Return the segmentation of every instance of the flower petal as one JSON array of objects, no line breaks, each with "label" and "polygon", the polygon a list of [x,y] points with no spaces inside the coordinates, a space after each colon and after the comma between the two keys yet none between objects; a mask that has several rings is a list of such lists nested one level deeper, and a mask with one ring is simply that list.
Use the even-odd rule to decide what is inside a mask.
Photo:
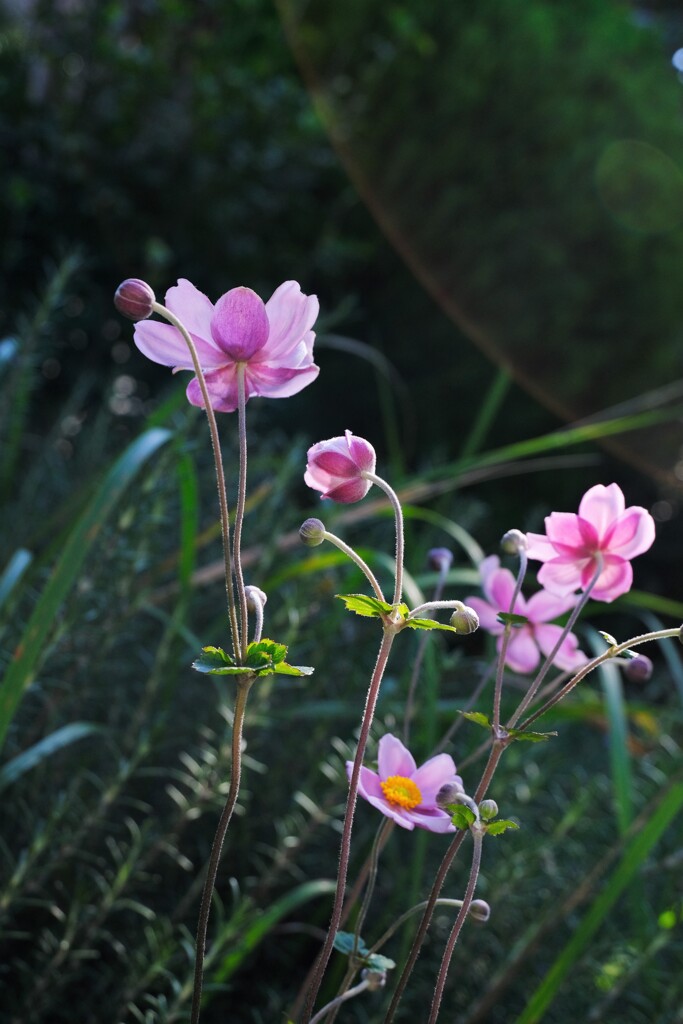
[{"label": "flower petal", "polygon": [[[374,798],[386,802],[381,787],[379,776],[369,768],[361,766],[359,778],[358,792],[366,799]],[[354,763],[349,761],[346,764],[347,776],[350,780]]]},{"label": "flower petal", "polygon": [[469,596],[465,598],[465,603],[469,606],[473,608],[479,617],[479,621],[480,627],[495,635],[502,632],[504,627],[498,620],[499,609],[495,608],[487,602],[482,599],[475,596]]},{"label": "flower petal", "polygon": [[418,787],[422,796],[420,807],[434,804],[437,793],[445,783],[453,781],[456,776],[456,770],[454,762],[450,755],[443,753],[430,758],[413,773],[412,779]]},{"label": "flower petal", "polygon": [[[205,374],[205,380],[211,406],[215,411],[224,412],[232,412],[236,410],[238,403],[238,392],[236,376],[236,366],[233,362]],[[204,404],[199,383],[196,377],[189,382],[186,393],[190,404],[203,408]]]},{"label": "flower petal", "polygon": [[584,566],[593,563],[589,558],[576,560],[562,555],[546,562],[539,571],[537,579],[542,586],[552,593],[562,596],[571,594],[582,586],[581,579],[581,573]]},{"label": "flower petal", "polygon": [[617,556],[606,555],[605,560],[605,567],[591,593],[591,597],[599,601],[609,603],[630,590],[633,579],[633,572],[630,562],[623,560]]},{"label": "flower petal", "polygon": [[206,344],[214,347],[211,335],[211,319],[213,315],[214,307],[206,295],[200,291],[187,279],[182,278],[171,288],[166,292],[165,303],[167,307],[185,326],[189,333],[205,340]]},{"label": "flower petal", "polygon": [[545,534],[527,533],[526,536],[528,546],[527,551],[528,558],[542,561],[546,561],[557,556],[557,552],[552,543]]},{"label": "flower petal", "polygon": [[[564,640],[553,659],[553,664],[564,671],[575,669],[586,663],[587,659],[586,655],[578,649],[579,639],[571,632]],[[535,630],[536,641],[545,658],[552,652],[563,631],[563,627],[550,624],[544,624]]]},{"label": "flower petal", "polygon": [[211,335],[217,346],[233,360],[237,362],[246,362],[262,349],[268,340],[269,324],[264,303],[252,289],[245,287],[237,287],[224,294],[216,303],[211,320]]},{"label": "flower petal", "polygon": [[419,827],[435,833],[447,833],[455,831],[455,826],[453,825],[449,814],[441,809],[427,810],[421,807],[404,812],[407,818]]},{"label": "flower petal", "polygon": [[[506,664],[514,671],[524,674],[531,672],[537,667],[540,658],[538,649],[534,641],[532,633],[528,626],[512,631],[506,654]],[[499,637],[497,644],[498,651],[502,649],[503,638]]]},{"label": "flower petal", "polygon": [[412,755],[398,738],[390,734],[385,734],[380,740],[378,746],[378,765],[379,777],[383,781],[393,775],[398,775],[411,778],[416,770],[416,764]]},{"label": "flower petal", "polygon": [[535,624],[548,622],[558,617],[574,607],[578,598],[574,595],[561,596],[542,589],[530,597],[527,602],[526,614],[530,621]]},{"label": "flower petal", "polygon": [[558,554],[570,553],[575,550],[584,551],[587,546],[594,548],[598,545],[598,536],[591,524],[575,514],[554,512],[545,519],[547,536]]},{"label": "flower petal", "polygon": [[631,506],[626,511],[613,525],[606,538],[606,542],[609,552],[626,559],[630,559],[643,553],[650,548],[655,538],[655,526],[653,518],[644,508],[637,506]]},{"label": "flower petal", "polygon": [[581,500],[579,508],[579,515],[593,525],[601,542],[613,521],[622,515],[625,509],[625,502],[623,493],[615,482],[608,486],[598,485],[591,488],[586,492]]},{"label": "flower petal", "polygon": [[[170,324],[148,320],[135,323],[134,336],[134,343],[147,358],[159,364],[180,369],[193,369],[193,363],[187,344],[178,329]],[[210,342],[190,332],[195,345],[200,363],[203,369],[217,367],[226,361],[225,355]]]},{"label": "flower petal", "polygon": [[264,356],[269,361],[282,358],[306,336],[315,322],[319,312],[319,304],[316,296],[308,296],[302,293],[299,284],[295,281],[288,281],[279,286],[265,305],[269,326],[269,334]]}]

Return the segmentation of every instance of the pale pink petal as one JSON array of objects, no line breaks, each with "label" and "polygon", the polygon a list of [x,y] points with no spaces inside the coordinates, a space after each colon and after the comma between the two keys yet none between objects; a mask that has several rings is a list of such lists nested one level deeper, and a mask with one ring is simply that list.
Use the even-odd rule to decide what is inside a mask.
[{"label": "pale pink petal", "polygon": [[543,565],[539,571],[537,579],[542,586],[552,593],[562,596],[570,594],[581,587],[581,574],[583,566],[591,564],[590,558],[574,560],[566,557],[556,557]]},{"label": "pale pink petal", "polygon": [[593,525],[601,541],[614,520],[621,516],[625,509],[625,502],[623,493],[615,482],[607,486],[597,485],[589,489],[581,500],[579,508],[579,515]]},{"label": "pale pink petal", "polygon": [[[135,323],[134,334],[134,341],[139,350],[149,359],[159,364],[180,369],[193,369],[193,362],[187,345],[180,331],[172,325],[148,320]],[[226,362],[226,356],[210,342],[192,334],[200,363],[203,369],[217,367]]]},{"label": "pale pink petal", "polygon": [[[579,639],[571,632],[564,640],[553,659],[553,664],[564,671],[577,668],[587,661],[586,655],[578,649]],[[535,635],[539,648],[546,657],[552,652],[564,629],[560,626],[546,624],[536,628]]]},{"label": "pale pink petal", "polygon": [[[540,661],[539,652],[529,628],[525,626],[520,629],[512,629],[511,636],[506,655],[506,664],[515,671],[525,674],[534,670]],[[498,651],[502,649],[503,638],[499,637],[497,644]]]},{"label": "pale pink petal", "polygon": [[465,603],[474,609],[478,616],[480,627],[495,635],[503,631],[503,625],[498,620],[499,609],[495,608],[487,602],[480,598],[473,596],[469,596],[465,598]]},{"label": "pale pink petal", "polygon": [[374,473],[376,466],[376,454],[372,445],[363,438],[353,435],[351,431],[345,430],[345,438],[347,443],[349,455],[352,461],[360,471]]},{"label": "pale pink petal", "polygon": [[533,533],[527,533],[526,537],[528,545],[527,552],[527,556],[532,559],[543,561],[547,561],[557,556],[557,552],[552,544],[545,535]]},{"label": "pale pink petal", "polygon": [[[205,373],[205,380],[211,406],[215,411],[224,412],[232,412],[236,410],[238,402],[238,394],[235,364],[232,363]],[[203,408],[204,404],[198,380],[194,377],[188,385],[186,394],[191,404]]]},{"label": "pale pink petal", "polygon": [[398,738],[390,734],[385,734],[380,740],[378,746],[378,769],[380,779],[384,781],[391,776],[396,775],[411,778],[416,770],[416,764],[412,755]]},{"label": "pale pink petal", "polygon": [[448,813],[437,808],[429,809],[419,807],[414,809],[405,811],[406,818],[412,821],[415,825],[435,833],[445,833],[454,832],[455,828]]},{"label": "pale pink petal", "polygon": [[507,612],[511,611],[511,604],[515,587],[515,578],[509,570],[505,569],[500,569],[489,578],[487,587],[488,595],[494,607],[497,606],[499,611],[508,613]]},{"label": "pale pink petal", "polygon": [[576,549],[583,550],[587,545],[597,546],[597,534],[587,521],[582,522],[581,518],[575,514],[554,512],[545,519],[547,536],[555,548],[556,553],[567,554]]},{"label": "pale pink petal", "polygon": [[532,623],[543,623],[555,619],[571,609],[576,603],[577,597],[573,595],[562,596],[550,593],[546,590],[540,590],[529,598],[527,604],[526,615]]},{"label": "pale pink petal", "polygon": [[315,365],[306,368],[290,370],[283,372],[280,368],[267,372],[267,368],[249,363],[247,367],[246,377],[252,379],[255,395],[270,398],[284,398],[293,396],[315,380],[319,373],[319,367]]},{"label": "pale pink petal", "polygon": [[332,487],[320,496],[341,503],[354,503],[361,500],[365,497],[371,487],[371,483],[360,479],[348,481]]},{"label": "pale pink petal", "polygon": [[482,589],[488,597],[490,594],[490,584],[496,574],[500,569],[500,558],[496,555],[490,555],[481,562],[478,567],[481,580]]},{"label": "pale pink petal", "polygon": [[359,477],[359,469],[347,453],[342,453],[333,449],[323,450],[313,456],[309,456],[309,463],[313,464],[318,469],[325,473],[342,480]]},{"label": "pale pink petal", "polygon": [[310,331],[318,315],[319,305],[317,296],[307,296],[302,293],[299,284],[294,281],[287,281],[278,287],[266,304],[265,308],[270,326],[265,358],[269,361],[282,358],[287,352],[295,347]]},{"label": "pale pink petal", "polygon": [[626,511],[613,525],[605,540],[606,547],[609,552],[626,559],[630,559],[647,551],[655,540],[655,526],[653,518],[644,508],[637,506],[631,506]]},{"label": "pale pink petal", "polygon": [[[366,799],[373,798],[387,802],[382,791],[379,776],[369,768],[361,766],[359,777],[358,791],[361,796]],[[346,766],[347,776],[350,781],[353,767],[353,761],[347,761]]]},{"label": "pale pink petal", "polygon": [[413,773],[412,779],[418,787],[422,796],[420,807],[433,804],[437,793],[445,783],[453,781],[456,776],[455,765],[451,756],[444,753],[430,758]]},{"label": "pale pink petal", "polygon": [[211,320],[214,308],[208,297],[186,279],[180,278],[176,284],[166,292],[165,303],[167,307],[183,324],[189,333],[205,340],[207,344],[214,347],[211,338]]},{"label": "pale pink petal", "polygon": [[630,590],[633,578],[632,568],[630,562],[621,560],[618,556],[607,555],[605,559],[605,568],[599,578],[595,587],[591,592],[591,596],[596,600],[609,603]]},{"label": "pale pink petal", "polygon": [[234,361],[246,362],[262,349],[268,340],[269,324],[264,304],[260,298],[253,290],[246,287],[237,287],[224,294],[216,303],[211,320],[211,335],[217,346]]}]

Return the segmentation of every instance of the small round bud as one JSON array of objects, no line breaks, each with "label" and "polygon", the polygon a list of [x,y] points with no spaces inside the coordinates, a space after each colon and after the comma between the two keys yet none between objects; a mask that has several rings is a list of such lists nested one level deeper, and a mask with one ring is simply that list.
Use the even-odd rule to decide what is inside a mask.
[{"label": "small round bud", "polygon": [[455,604],[455,609],[450,619],[450,624],[459,634],[466,635],[475,632],[479,627],[479,618],[475,610],[462,602],[458,601]]},{"label": "small round bud", "polygon": [[490,905],[484,900],[480,899],[476,899],[470,904],[469,915],[474,920],[481,923],[485,923],[489,920],[491,913]]},{"label": "small round bud", "polygon": [[134,321],[146,319],[152,314],[155,297],[153,290],[146,282],[138,279],[127,279],[118,286],[114,298],[114,304],[119,313]]},{"label": "small round bud", "polygon": [[457,802],[457,797],[464,793],[464,788],[461,781],[458,776],[454,781],[446,783],[440,788],[436,795],[435,800],[436,805],[443,809],[448,809],[449,806]]},{"label": "small round bud", "polygon": [[445,572],[449,569],[453,561],[453,554],[451,550],[443,547],[437,547],[429,550],[427,554],[427,559],[429,567],[436,571]]},{"label": "small round bud", "polygon": [[646,655],[639,655],[628,661],[624,668],[624,673],[628,681],[635,683],[642,683],[646,682],[651,678],[653,670],[653,663]]},{"label": "small round bud", "polygon": [[377,991],[385,987],[386,983],[386,972],[368,969],[366,968],[361,973],[361,979],[367,983],[367,991]]},{"label": "small round bud", "polygon": [[253,585],[249,585],[245,587],[245,595],[246,597],[248,610],[253,613],[257,610],[257,606],[262,609],[265,605],[267,601],[267,596],[265,592],[259,588]]},{"label": "small round bud", "polygon": [[494,818],[498,815],[498,806],[495,800],[491,799],[484,799],[479,805],[479,810],[481,818],[485,820],[490,820]]},{"label": "small round bud", "polygon": [[322,544],[324,540],[325,528],[324,524],[318,518],[309,518],[300,526],[299,534],[301,541],[307,546],[313,547]]},{"label": "small round bud", "polygon": [[505,533],[501,539],[500,545],[502,550],[508,554],[517,554],[528,549],[528,542],[525,534],[517,529],[511,529]]}]

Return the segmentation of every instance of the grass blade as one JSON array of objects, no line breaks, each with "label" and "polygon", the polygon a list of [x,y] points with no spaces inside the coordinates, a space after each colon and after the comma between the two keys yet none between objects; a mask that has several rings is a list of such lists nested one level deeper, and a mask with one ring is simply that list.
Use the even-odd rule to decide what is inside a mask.
[{"label": "grass blade", "polygon": [[60,750],[82,738],[103,731],[102,727],[92,723],[80,722],[74,722],[55,731],[15,757],[0,768],[0,792],[15,782],[23,775]]}]

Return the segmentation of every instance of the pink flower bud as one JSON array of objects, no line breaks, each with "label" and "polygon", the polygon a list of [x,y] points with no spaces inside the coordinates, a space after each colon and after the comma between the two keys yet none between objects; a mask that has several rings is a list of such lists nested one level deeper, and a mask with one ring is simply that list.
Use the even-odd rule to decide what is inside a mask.
[{"label": "pink flower bud", "polygon": [[501,548],[505,553],[514,555],[526,550],[528,546],[526,535],[519,530],[513,528],[506,532],[501,539]]},{"label": "pink flower bud", "polygon": [[308,518],[302,525],[299,530],[299,535],[303,544],[311,547],[321,545],[325,538],[325,527],[321,520],[314,518]]},{"label": "pink flower bud", "polygon": [[308,486],[321,491],[321,496],[342,503],[352,503],[360,500],[367,494],[372,482],[366,478],[368,474],[374,475],[376,456],[374,449],[366,440],[356,437],[347,429],[344,437],[336,437],[313,445],[308,452],[308,463],[304,479]]},{"label": "pink flower bud", "polygon": [[429,550],[427,554],[428,563],[431,568],[439,572],[444,572],[448,570],[452,564],[453,560],[453,552],[449,549],[442,547],[438,547]]},{"label": "pink flower bud", "polygon": [[127,279],[120,284],[115,293],[114,304],[119,313],[135,322],[148,318],[153,312],[152,305],[155,301],[155,296],[150,286],[144,281],[137,279]]},{"label": "pink flower bud", "polygon": [[643,655],[640,655],[628,661],[624,668],[624,674],[629,681],[635,683],[642,683],[646,682],[651,678],[653,670],[653,664],[649,657]]},{"label": "pink flower bud", "polygon": [[472,919],[480,923],[486,923],[490,917],[491,911],[490,905],[485,901],[481,899],[474,899],[470,906],[469,913]]}]

